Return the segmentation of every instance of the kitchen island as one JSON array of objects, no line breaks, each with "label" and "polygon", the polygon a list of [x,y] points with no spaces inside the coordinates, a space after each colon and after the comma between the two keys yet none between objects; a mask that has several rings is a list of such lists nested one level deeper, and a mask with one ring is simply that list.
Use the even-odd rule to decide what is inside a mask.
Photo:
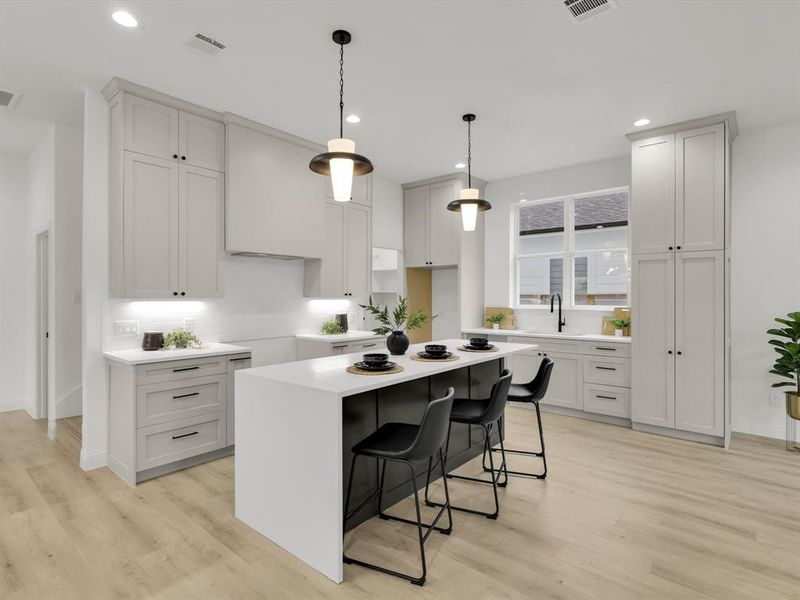
[{"label": "kitchen island", "polygon": [[[359,375],[346,372],[346,368],[361,358],[361,354],[348,354],[244,370],[236,372],[236,401],[235,516],[337,583],[342,581],[344,483],[349,475],[351,446],[384,423],[391,421],[418,423],[428,402],[454,387],[458,397],[486,398],[501,372],[505,357],[534,348],[531,344],[497,343],[495,352],[468,352],[456,350],[465,340],[452,339],[435,342],[446,345],[459,359],[446,362],[418,362],[409,358],[425,345],[412,345],[405,356],[391,357],[404,371],[385,375]],[[454,427],[447,467],[449,471],[482,453],[483,439],[480,434],[463,426]],[[353,506],[377,487],[377,466],[362,460],[354,477]],[[399,472],[391,473],[388,468],[384,508],[411,493],[408,477]],[[362,520],[375,513],[374,507],[366,507]],[[416,486],[424,486],[424,469]]]}]

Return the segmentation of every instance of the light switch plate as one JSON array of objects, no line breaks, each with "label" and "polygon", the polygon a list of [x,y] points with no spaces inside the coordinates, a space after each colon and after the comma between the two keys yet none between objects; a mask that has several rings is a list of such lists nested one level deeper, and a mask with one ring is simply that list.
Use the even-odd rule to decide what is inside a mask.
[{"label": "light switch plate", "polygon": [[114,321],[114,332],[115,336],[134,336],[138,335],[139,322],[134,320],[128,321]]},{"label": "light switch plate", "polygon": [[183,327],[185,331],[189,332],[193,332],[194,330],[195,323],[193,319],[184,319],[184,323]]}]

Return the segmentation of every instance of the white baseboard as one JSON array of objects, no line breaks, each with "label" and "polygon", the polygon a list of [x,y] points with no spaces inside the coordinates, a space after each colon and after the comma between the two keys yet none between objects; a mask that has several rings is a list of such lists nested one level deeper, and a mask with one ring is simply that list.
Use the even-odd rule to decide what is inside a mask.
[{"label": "white baseboard", "polygon": [[8,412],[21,410],[25,410],[24,402],[21,401],[17,403],[12,401],[0,405],[0,413],[4,412]]},{"label": "white baseboard", "polygon": [[777,431],[776,429],[757,426],[752,426],[750,422],[742,419],[732,419],[732,429],[734,433],[742,433],[754,435],[776,439],[783,440],[785,435],[785,430]]},{"label": "white baseboard", "polygon": [[80,455],[80,466],[85,471],[89,471],[107,466],[107,451],[96,452],[88,455],[82,447]]}]

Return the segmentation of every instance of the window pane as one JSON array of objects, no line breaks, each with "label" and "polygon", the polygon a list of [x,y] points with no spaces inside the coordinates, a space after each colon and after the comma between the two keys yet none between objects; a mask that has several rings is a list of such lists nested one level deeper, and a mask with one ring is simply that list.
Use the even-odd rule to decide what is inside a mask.
[{"label": "window pane", "polygon": [[519,292],[518,305],[541,305],[549,303],[551,294],[563,293],[563,256],[561,257],[527,257],[518,259],[518,286]]},{"label": "window pane", "polygon": [[542,204],[524,205],[519,208],[518,247],[519,255],[546,253],[564,253],[564,205],[563,201]]},{"label": "window pane", "polygon": [[627,304],[627,292],[629,275],[627,251],[611,251],[599,250],[577,254],[574,259],[575,281],[575,305],[599,305],[618,306]]}]

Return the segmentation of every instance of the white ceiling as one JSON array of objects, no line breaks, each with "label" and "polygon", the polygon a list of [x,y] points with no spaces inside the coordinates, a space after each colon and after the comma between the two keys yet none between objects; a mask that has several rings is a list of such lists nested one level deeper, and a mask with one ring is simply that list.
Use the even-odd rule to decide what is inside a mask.
[{"label": "white ceiling", "polygon": [[[473,129],[474,173],[489,180],[621,155],[627,151],[626,134],[637,117],[648,116],[654,126],[736,109],[742,131],[800,118],[800,1],[736,1],[724,2],[618,1],[619,9],[575,25],[560,1],[382,2],[120,2],[3,2],[0,6],[0,86],[28,93],[43,91],[70,93],[85,85],[100,86],[115,75],[221,111],[227,110],[322,143],[337,133],[337,49],[329,38],[333,28],[349,28],[355,39],[345,52],[346,111],[359,114],[363,121],[344,130],[357,141],[357,151],[366,155],[391,179],[407,181],[450,172],[465,153],[464,111],[479,115]],[[198,31],[231,45],[223,55],[208,59],[181,47],[184,39]],[[144,24],[136,30],[124,30],[111,21],[110,12],[124,6]]]}]

